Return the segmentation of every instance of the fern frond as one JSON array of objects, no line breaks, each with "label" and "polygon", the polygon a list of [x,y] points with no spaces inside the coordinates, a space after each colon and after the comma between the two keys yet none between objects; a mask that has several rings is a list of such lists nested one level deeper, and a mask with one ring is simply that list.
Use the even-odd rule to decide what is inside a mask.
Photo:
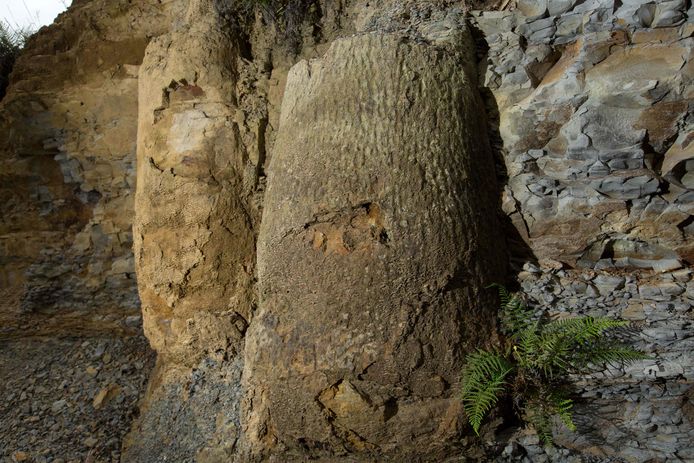
[{"label": "fern frond", "polygon": [[577,430],[572,418],[573,401],[567,397],[565,390],[559,389],[548,392],[547,385],[543,385],[540,389],[534,391],[531,399],[525,404],[524,417],[536,432],[543,445],[549,446],[553,446],[553,418],[555,415],[572,431]]},{"label": "fern frond", "polygon": [[515,335],[527,328],[533,321],[534,311],[528,308],[523,299],[517,294],[511,293],[502,285],[495,283],[486,287],[488,288],[493,287],[497,289],[499,297],[501,301],[501,309],[500,318],[502,331],[508,335]]},{"label": "fern frond", "polygon": [[528,328],[534,324],[534,311],[528,308],[524,301],[519,297],[521,296],[514,295],[502,308],[501,316],[502,328],[506,334],[515,336],[522,331]]},{"label": "fern frond", "polygon": [[572,417],[573,401],[565,396],[564,392],[556,392],[548,395],[548,401],[554,409],[554,413],[559,416],[561,420],[569,430],[574,431],[576,430],[576,426],[573,421]]},{"label": "fern frond", "polygon": [[503,308],[510,300],[512,294],[502,285],[497,283],[493,283],[485,287],[485,289],[496,288]]},{"label": "fern frond", "polygon": [[504,358],[496,352],[480,350],[468,355],[463,370],[463,380],[462,392],[463,406],[473,430],[479,435],[479,428],[485,416],[498,401],[499,396],[503,393],[506,376],[513,370],[513,366]]},{"label": "fern frond", "polygon": [[534,311],[527,306],[523,298],[498,284],[492,284],[498,291],[502,303],[500,313],[501,329],[512,342],[507,345],[506,358],[499,353],[480,350],[467,356],[463,374],[463,406],[473,430],[479,435],[479,429],[485,416],[498,401],[505,388],[507,376],[513,372],[514,376],[512,386],[516,408],[536,431],[544,445],[553,445],[552,424],[556,415],[569,430],[575,431],[576,427],[572,418],[573,403],[564,390],[571,373],[586,373],[592,370],[605,370],[606,364],[623,365],[649,357],[643,353],[619,341],[625,331],[616,329],[629,325],[628,321],[597,317],[577,317],[548,321],[542,317],[536,317]]},{"label": "fern frond", "polygon": [[520,334],[522,352],[525,364],[528,368],[542,371],[545,376],[549,378],[572,371],[585,371],[590,364],[605,363],[623,363],[644,358],[639,356],[639,352],[620,344],[615,344],[609,337],[609,331],[619,327],[627,326],[628,322],[606,318],[582,317],[576,317],[549,322],[538,326],[535,332],[524,332]]},{"label": "fern frond", "polygon": [[538,343],[534,357],[537,367],[541,368],[546,377],[551,378],[559,374],[567,371],[571,366],[568,360],[572,353],[573,342],[571,338],[561,333],[543,332],[538,337]]},{"label": "fern frond", "polygon": [[560,418],[567,428],[571,431],[576,431],[576,426],[573,421],[572,417],[573,417],[572,413],[573,403],[570,399],[568,399],[557,404],[558,408],[557,413]]},{"label": "fern frond", "polygon": [[514,350],[514,358],[522,369],[526,369],[535,376],[541,373],[545,376],[553,376],[553,368],[560,362],[556,359],[566,350],[562,346],[561,337],[548,335],[542,332],[542,325],[538,322],[521,331],[517,336],[518,343]]},{"label": "fern frond", "polygon": [[622,320],[618,320],[607,318],[585,316],[587,317],[577,317],[551,321],[545,325],[543,331],[547,333],[554,333],[561,334],[570,338],[574,341],[578,343],[598,338],[603,335],[606,331],[616,328],[626,326],[629,322]]},{"label": "fern frond", "polygon": [[608,339],[604,339],[585,347],[576,353],[576,359],[573,366],[578,370],[587,369],[590,364],[595,365],[597,369],[603,369],[598,366],[604,364],[615,366],[624,366],[637,361],[650,358],[646,354],[627,345]]},{"label": "fern frond", "polygon": [[570,346],[564,357],[566,371],[571,370],[579,372],[589,370],[588,366],[602,364],[623,365],[646,358],[645,354],[624,344],[618,342],[614,339],[612,330],[629,325],[628,321],[605,318],[580,317],[553,321],[543,327],[543,333],[551,337],[556,336],[564,339],[564,344]]},{"label": "fern frond", "polygon": [[553,445],[553,439],[551,413],[549,413],[544,403],[537,401],[532,401],[527,404],[526,407],[525,419],[535,430],[540,440],[544,445],[549,446]]}]

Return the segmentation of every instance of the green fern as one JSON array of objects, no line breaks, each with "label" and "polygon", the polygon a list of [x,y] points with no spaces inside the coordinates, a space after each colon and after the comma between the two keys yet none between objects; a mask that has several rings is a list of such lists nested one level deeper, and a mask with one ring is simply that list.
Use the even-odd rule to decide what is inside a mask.
[{"label": "green fern", "polygon": [[598,318],[587,316],[585,317],[568,318],[551,321],[545,325],[543,331],[547,333],[559,334],[570,338],[576,342],[588,341],[602,336],[606,331],[620,327],[628,326],[628,322],[623,320],[618,320],[606,318]]},{"label": "green fern", "polygon": [[567,397],[563,391],[556,391],[549,394],[547,398],[548,403],[553,407],[553,414],[557,415],[568,429],[572,431],[576,431],[576,427],[573,421],[572,411],[573,407],[573,401]]},{"label": "green fern", "polygon": [[524,409],[524,418],[534,429],[543,444],[549,446],[553,445],[553,436],[552,432],[553,418],[556,415],[566,427],[572,432],[576,430],[572,415],[573,401],[569,399],[565,391],[561,388],[550,392],[546,386],[540,386],[531,394],[526,403]]},{"label": "green fern", "polygon": [[506,287],[497,283],[493,283],[485,287],[486,289],[492,288],[496,288],[501,302],[501,306],[504,307],[512,299],[513,295]]},{"label": "green fern", "polygon": [[463,373],[462,381],[463,385],[463,406],[474,432],[479,435],[479,428],[485,416],[494,406],[503,392],[507,375],[513,370],[513,366],[504,358],[497,353],[479,350],[477,352],[469,355]]},{"label": "green fern", "polygon": [[[477,434],[484,418],[509,388],[519,397],[513,397],[520,413],[535,430],[544,444],[552,445],[552,417],[557,416],[569,430],[574,431],[576,427],[572,419],[573,402],[565,390],[569,374],[582,374],[597,370],[603,370],[609,365],[621,365],[647,358],[644,354],[619,341],[615,336],[617,330],[628,325],[627,321],[596,317],[577,317],[548,321],[534,316],[534,311],[529,309],[521,297],[508,291],[502,285],[492,284],[498,291],[501,302],[500,319],[502,332],[509,336],[510,345],[505,356],[495,352],[480,350],[467,356],[463,372],[462,392],[464,408],[473,429]],[[510,383],[506,381],[511,373],[514,380]]]},{"label": "green fern", "polygon": [[514,336],[526,329],[533,324],[533,318],[534,312],[528,308],[521,297],[517,294],[510,293],[504,286],[495,283],[488,286],[487,288],[496,288],[501,302],[501,311],[500,316],[502,332],[507,335]]},{"label": "green fern", "polygon": [[582,372],[588,372],[594,370],[603,370],[605,365],[617,367],[641,360],[650,358],[642,352],[635,349],[625,344],[609,339],[601,339],[591,344],[589,348],[585,348],[576,353],[573,360],[573,366],[575,371]]},{"label": "green fern", "polygon": [[538,435],[540,441],[547,445],[552,445],[553,441],[552,426],[552,415],[548,408],[548,404],[540,399],[536,399],[528,402],[525,408],[524,418],[532,427]]}]

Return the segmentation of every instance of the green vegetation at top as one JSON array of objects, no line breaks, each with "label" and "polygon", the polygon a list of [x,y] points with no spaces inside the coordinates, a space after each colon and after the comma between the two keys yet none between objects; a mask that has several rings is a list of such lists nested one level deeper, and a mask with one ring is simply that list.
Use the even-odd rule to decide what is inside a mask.
[{"label": "green vegetation at top", "polygon": [[15,61],[28,37],[33,33],[28,29],[14,29],[9,25],[0,20],[0,100],[4,97],[9,81],[9,75],[14,65]]},{"label": "green vegetation at top", "polygon": [[572,431],[576,429],[572,417],[573,402],[569,396],[569,375],[584,374],[605,370],[610,365],[622,365],[648,357],[641,352],[630,347],[619,340],[620,329],[627,326],[629,322],[606,318],[580,317],[551,320],[536,316],[519,295],[510,293],[502,286],[495,284],[501,298],[500,327],[508,342],[503,350],[479,350],[468,355],[462,374],[462,401],[468,420],[474,431],[478,433],[483,420],[501,397],[508,393],[512,396],[515,410],[521,418],[535,429],[544,445],[552,445],[552,420],[555,415]]}]

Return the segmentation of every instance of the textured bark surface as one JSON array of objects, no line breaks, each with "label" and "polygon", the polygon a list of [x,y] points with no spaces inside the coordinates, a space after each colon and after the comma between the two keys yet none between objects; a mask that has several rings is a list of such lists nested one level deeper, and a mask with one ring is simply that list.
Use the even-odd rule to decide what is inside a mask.
[{"label": "textured bark surface", "polygon": [[349,452],[385,456],[441,458],[450,454],[463,424],[457,382],[464,352],[492,338],[494,312],[479,289],[502,278],[501,245],[494,235],[497,223],[492,161],[482,126],[474,79],[464,73],[464,63],[471,58],[472,42],[464,28],[452,19],[422,30],[437,30],[433,43],[417,43],[405,34],[370,33],[335,41],[322,59],[300,62],[292,68],[287,81],[278,136],[273,149],[258,246],[258,270],[261,304],[246,338],[246,442],[252,454],[302,452],[316,456],[339,456]]},{"label": "textured bark surface", "polygon": [[[154,39],[148,46],[140,75],[139,104],[137,210],[134,228],[134,246],[145,333],[159,357],[143,410],[143,415],[125,449],[124,460],[142,462],[172,460],[185,461],[211,452],[217,458],[228,457],[234,441],[230,428],[238,415],[241,358],[237,356],[254,300],[253,283],[255,260],[254,211],[248,200],[257,182],[257,169],[248,159],[236,120],[237,51],[235,38],[224,29],[216,2],[201,0],[190,3],[184,20],[186,27]],[[151,445],[164,437],[168,445]],[[208,452],[206,447],[215,443],[216,450]]]},{"label": "textured bark surface", "polygon": [[226,349],[228,337],[244,331],[253,298],[251,286],[254,270],[253,214],[244,200],[257,178],[255,170],[249,165],[245,151],[239,140],[239,129],[234,119],[236,110],[234,89],[237,78],[235,63],[235,44],[231,36],[223,30],[213,2],[198,1],[191,4],[187,13],[188,27],[157,38],[149,44],[140,75],[140,112],[138,138],[138,178],[136,199],[135,252],[139,286],[146,334],[157,351],[164,355],[191,358],[202,355],[202,350]]}]

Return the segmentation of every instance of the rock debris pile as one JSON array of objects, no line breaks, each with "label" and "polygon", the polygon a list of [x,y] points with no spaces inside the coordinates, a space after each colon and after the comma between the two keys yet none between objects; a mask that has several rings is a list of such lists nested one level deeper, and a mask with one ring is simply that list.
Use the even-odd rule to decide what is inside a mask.
[{"label": "rock debris pile", "polygon": [[0,433],[0,462],[7,463],[24,461],[38,463],[83,463],[89,455],[92,462],[119,462],[121,441],[138,411],[138,404],[154,364],[154,354],[142,337],[124,338],[30,339],[0,341]]}]

